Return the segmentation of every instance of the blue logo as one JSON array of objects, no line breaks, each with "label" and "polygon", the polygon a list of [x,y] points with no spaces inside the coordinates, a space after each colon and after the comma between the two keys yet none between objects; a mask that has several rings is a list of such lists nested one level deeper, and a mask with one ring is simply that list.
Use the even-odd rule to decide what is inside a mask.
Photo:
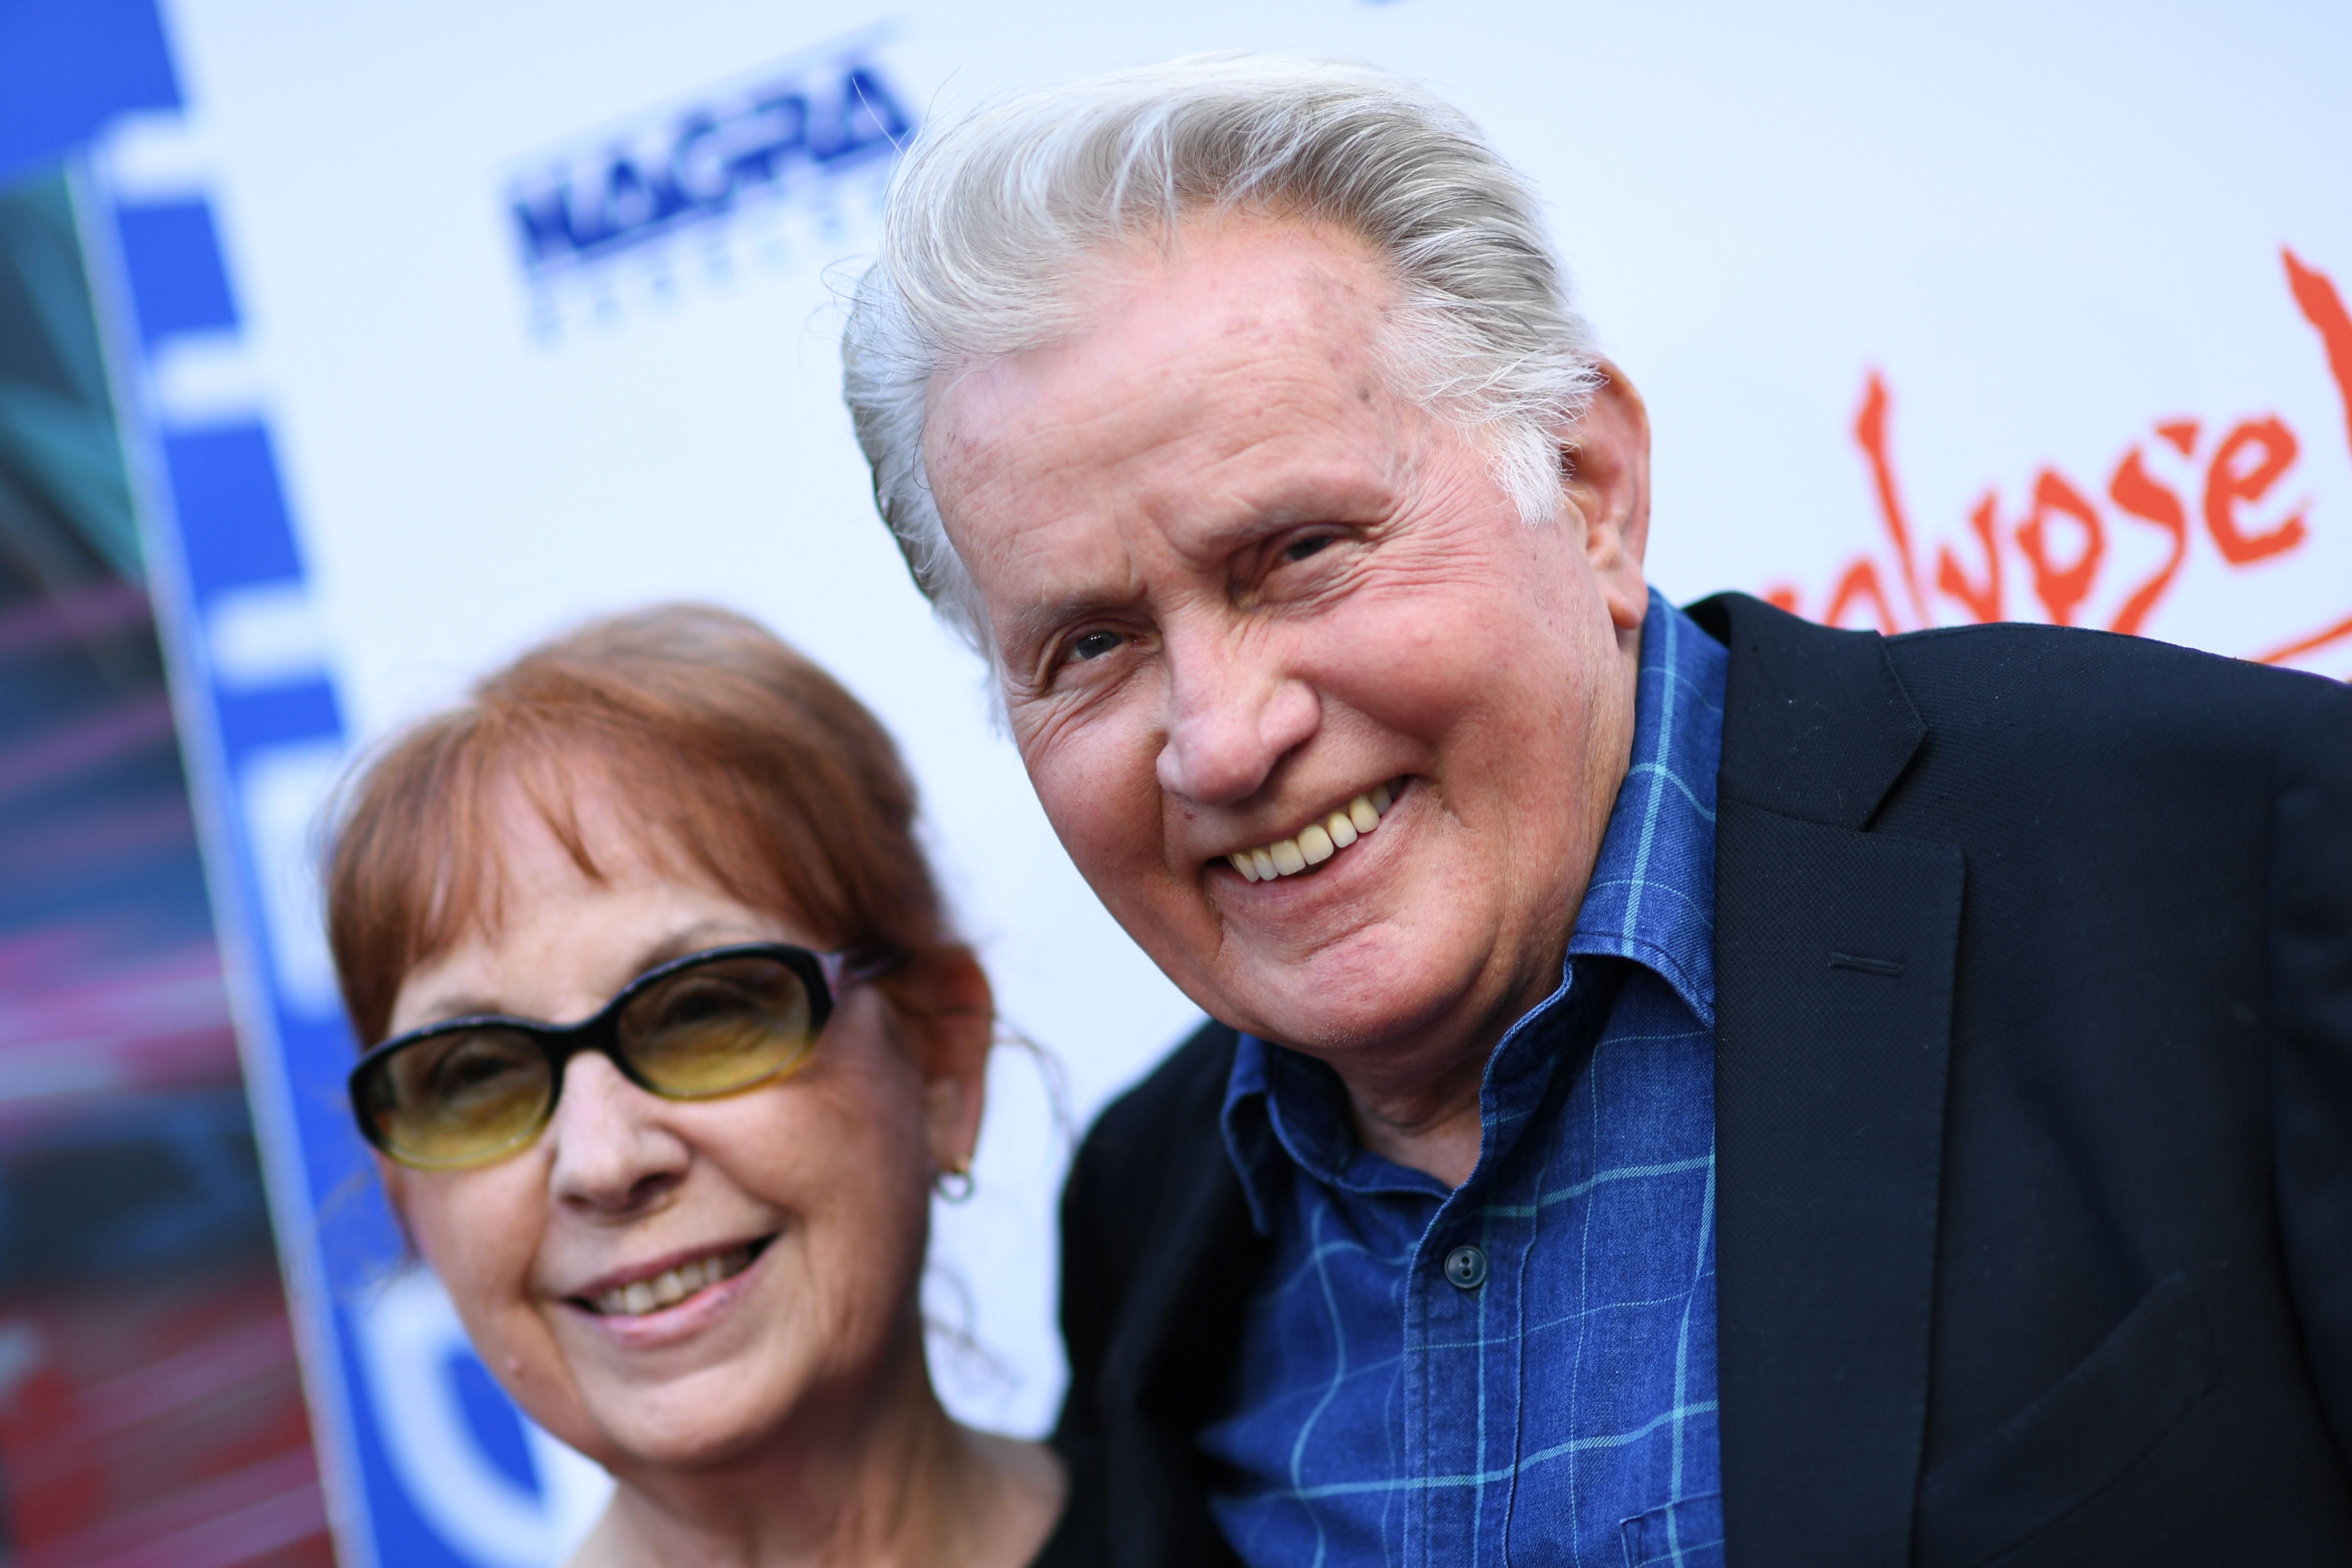
[{"label": "blue logo", "polygon": [[[876,210],[888,170],[916,128],[908,96],[876,57],[877,34],[870,32],[819,48],[674,105],[632,116],[510,167],[504,201],[523,274],[534,289],[543,329],[553,327],[554,294],[575,295],[575,278],[608,315],[636,282],[660,297],[674,292],[679,242],[695,235],[691,250],[714,277],[732,275],[731,243],[740,232],[757,231],[761,252],[772,264],[812,247],[833,251],[845,236],[845,200],[862,193]],[[627,268],[607,266],[626,256]]]}]

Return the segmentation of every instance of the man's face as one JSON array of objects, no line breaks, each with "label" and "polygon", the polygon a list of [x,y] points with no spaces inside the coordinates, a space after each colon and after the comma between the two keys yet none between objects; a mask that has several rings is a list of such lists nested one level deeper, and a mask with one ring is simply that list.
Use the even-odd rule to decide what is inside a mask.
[{"label": "man's face", "polygon": [[[1013,733],[1047,814],[1080,870],[1118,921],[1190,997],[1220,1019],[1335,1063],[1410,1077],[1492,1039],[1550,988],[1630,749],[1646,491],[1646,426],[1632,390],[1615,381],[1572,437],[1579,455],[1554,522],[1529,527],[1490,474],[1486,449],[1392,390],[1378,358],[1391,291],[1364,246],[1328,229],[1255,221],[1204,227],[1109,258],[1085,295],[1087,326],[1063,343],[938,379],[925,435],[929,471],[950,536],[980,588],[996,643]],[[1394,800],[1354,842],[1331,819],[1386,785]],[[1259,869],[1312,861],[1295,873],[1252,881],[1229,859],[1239,852]]]}]

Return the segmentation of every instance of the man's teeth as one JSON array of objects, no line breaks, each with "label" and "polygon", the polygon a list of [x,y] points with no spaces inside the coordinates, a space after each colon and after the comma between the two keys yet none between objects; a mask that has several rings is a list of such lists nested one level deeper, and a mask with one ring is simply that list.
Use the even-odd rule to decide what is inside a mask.
[{"label": "man's teeth", "polygon": [[1393,791],[1385,782],[1349,801],[1344,810],[1333,811],[1324,821],[1308,825],[1292,837],[1227,856],[1229,863],[1249,882],[1265,881],[1295,874],[1327,860],[1375,830],[1393,802]]},{"label": "man's teeth", "polygon": [[727,1252],[681,1265],[652,1278],[608,1290],[594,1298],[592,1304],[601,1315],[642,1315],[676,1303],[703,1289],[738,1274],[751,1261],[752,1249],[748,1244]]}]

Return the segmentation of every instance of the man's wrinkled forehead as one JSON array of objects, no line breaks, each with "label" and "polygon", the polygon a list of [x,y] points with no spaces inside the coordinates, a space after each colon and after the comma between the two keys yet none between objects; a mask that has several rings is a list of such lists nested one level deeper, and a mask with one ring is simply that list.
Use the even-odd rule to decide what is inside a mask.
[{"label": "man's wrinkled forehead", "polygon": [[1039,444],[1003,441],[1013,428],[1058,436],[1048,466],[1066,467],[1072,455],[1059,449],[1097,434],[1103,448],[1087,455],[1115,462],[1122,448],[1179,437],[1199,427],[1232,427],[1248,410],[1235,407],[1223,378],[1237,371],[1275,370],[1276,379],[1260,383],[1269,401],[1307,390],[1279,379],[1286,361],[1312,363],[1359,401],[1386,400],[1389,392],[1381,350],[1394,288],[1368,246],[1347,232],[1326,225],[1237,219],[1189,228],[1171,239],[1136,240],[1097,257],[1074,281],[1078,327],[1059,340],[1007,358],[948,366],[933,381],[926,414],[925,448],[935,486],[945,468],[967,483],[992,478]]},{"label": "man's wrinkled forehead", "polygon": [[1014,356],[944,371],[934,382],[925,437],[927,465],[950,537],[978,574],[985,575],[991,558],[1034,544],[1033,528],[1066,511],[1151,513],[1267,514],[1325,504],[1312,496],[1283,494],[1393,462],[1398,403],[1383,371],[1382,340],[1392,288],[1367,247],[1340,230],[1260,221],[1203,229],[1170,243],[1135,244],[1109,256],[1083,283],[1088,305],[1081,329],[1059,341]]}]

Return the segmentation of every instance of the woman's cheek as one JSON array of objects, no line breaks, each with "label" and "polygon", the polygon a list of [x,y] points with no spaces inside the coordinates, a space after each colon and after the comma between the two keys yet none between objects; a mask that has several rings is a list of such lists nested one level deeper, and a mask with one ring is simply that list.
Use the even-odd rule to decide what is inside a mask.
[{"label": "woman's cheek", "polygon": [[504,1380],[530,1370],[520,1361],[540,1308],[530,1281],[544,1228],[544,1181],[521,1178],[535,1163],[526,1158],[473,1171],[437,1173],[407,1172],[403,1207],[419,1250],[440,1281],[487,1364]]},{"label": "woman's cheek", "polygon": [[803,1219],[813,1228],[811,1258],[844,1352],[857,1342],[885,1336],[919,1282],[927,1237],[930,1163],[918,1075],[895,1061],[868,1062],[857,1092],[829,1109],[824,1120],[834,1131],[823,1156],[806,1168],[812,1180],[803,1196]]}]

